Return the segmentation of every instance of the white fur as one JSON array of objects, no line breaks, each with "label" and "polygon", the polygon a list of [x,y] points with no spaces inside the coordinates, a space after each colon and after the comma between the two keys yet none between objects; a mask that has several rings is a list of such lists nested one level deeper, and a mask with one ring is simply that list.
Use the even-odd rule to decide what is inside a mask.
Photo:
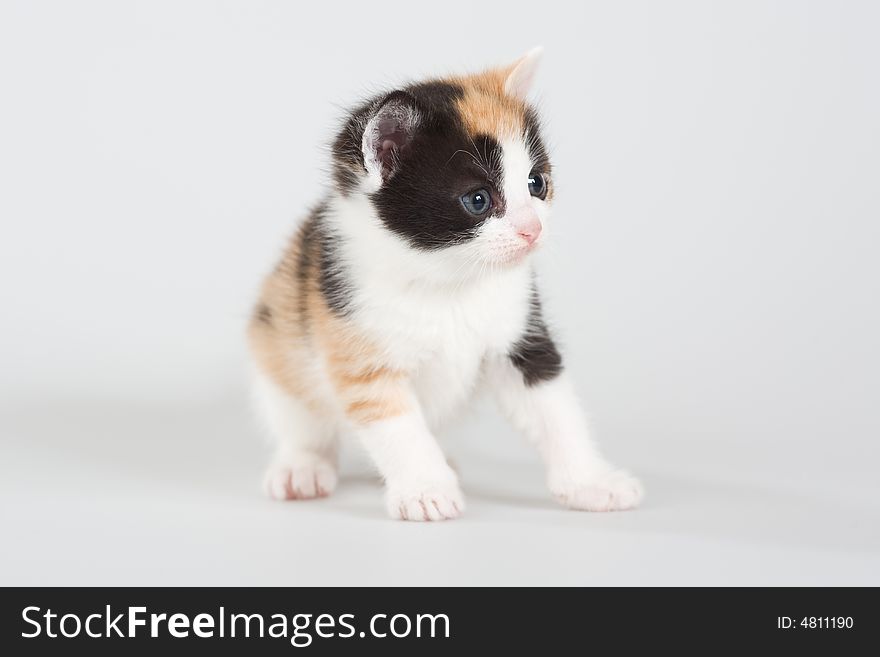
[{"label": "white fur", "polygon": [[436,520],[456,518],[464,509],[464,498],[459,488],[456,475],[447,463],[417,406],[414,411],[404,415],[380,421],[358,429],[357,434],[386,480],[386,508],[391,518],[407,520]]},{"label": "white fur", "polygon": [[264,374],[256,370],[253,377],[255,398],[259,411],[276,443],[276,452],[264,478],[264,490],[273,499],[306,499],[330,494],[336,487],[338,424],[334,418],[316,415],[307,409],[303,403],[287,394]]},{"label": "white fur", "polygon": [[589,435],[586,419],[568,378],[564,373],[552,380],[539,383],[531,387],[525,386],[521,375],[506,358],[496,358],[487,363],[487,379],[502,410],[514,426],[522,432],[537,448],[545,463],[548,486],[551,492],[559,502],[572,508],[593,511],[623,510],[636,506],[644,495],[640,482],[624,471],[615,469],[601,455]]}]

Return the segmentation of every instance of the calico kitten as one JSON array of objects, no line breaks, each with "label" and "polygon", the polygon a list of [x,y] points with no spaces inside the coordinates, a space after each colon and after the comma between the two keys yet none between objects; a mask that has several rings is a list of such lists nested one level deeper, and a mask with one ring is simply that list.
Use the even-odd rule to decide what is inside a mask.
[{"label": "calico kitten", "polygon": [[267,493],[277,499],[304,499],[331,494],[336,485],[337,439],[343,430],[357,435],[385,480],[387,513],[401,520],[455,519],[465,508],[460,487],[431,430],[467,402],[478,385],[488,385],[511,422],[536,445],[545,463],[550,493],[570,508],[599,511],[636,507],[643,493],[638,480],[606,463],[590,440],[580,406],[543,319],[529,256],[539,244],[553,197],[551,167],[534,108],[525,101],[541,51],[535,49],[512,65],[478,74],[417,83],[374,97],[353,111],[333,144],[334,185],[297,232],[278,266],[265,281],[249,330],[259,400],[278,449],[265,478]]}]

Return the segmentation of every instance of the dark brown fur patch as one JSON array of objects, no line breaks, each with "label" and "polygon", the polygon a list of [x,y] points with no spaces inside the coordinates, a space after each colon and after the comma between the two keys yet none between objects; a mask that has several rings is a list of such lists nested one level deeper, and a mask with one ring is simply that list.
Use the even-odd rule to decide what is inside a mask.
[{"label": "dark brown fur patch", "polygon": [[271,326],[272,322],[272,313],[270,307],[264,303],[260,303],[257,307],[255,313],[256,319],[261,322],[267,325]]},{"label": "dark brown fur patch", "polygon": [[509,354],[510,361],[521,373],[526,384],[531,386],[543,381],[552,380],[560,374],[563,368],[562,359],[543,318],[539,294],[533,284],[529,317],[524,335],[514,344]]}]

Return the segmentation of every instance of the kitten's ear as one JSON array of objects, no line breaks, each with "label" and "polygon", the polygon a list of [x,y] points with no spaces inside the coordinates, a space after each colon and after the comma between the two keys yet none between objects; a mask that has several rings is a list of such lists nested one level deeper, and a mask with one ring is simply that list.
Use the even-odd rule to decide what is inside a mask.
[{"label": "kitten's ear", "polygon": [[532,49],[507,69],[507,75],[504,87],[507,94],[525,101],[535,76],[544,48],[539,46]]},{"label": "kitten's ear", "polygon": [[362,142],[363,157],[366,170],[377,188],[391,177],[410,147],[419,122],[419,116],[414,98],[404,91],[395,91],[388,95],[374,112],[365,127]]}]

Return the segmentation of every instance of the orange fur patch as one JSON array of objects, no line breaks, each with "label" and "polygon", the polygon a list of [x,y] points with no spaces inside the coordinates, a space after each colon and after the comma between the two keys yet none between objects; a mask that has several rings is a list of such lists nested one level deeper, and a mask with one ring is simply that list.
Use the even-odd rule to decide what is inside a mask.
[{"label": "orange fur patch", "polygon": [[366,424],[402,414],[408,410],[408,398],[404,373],[387,366],[384,362],[378,349],[344,320],[332,314],[322,303],[322,308],[311,306],[314,313],[314,326],[320,351],[325,355],[325,364],[333,385],[349,419],[360,424]]},{"label": "orange fur patch", "polygon": [[524,132],[525,106],[522,101],[505,93],[505,85],[510,69],[495,69],[474,75],[453,78],[448,81],[463,87],[464,94],[457,102],[457,108],[467,129],[472,136],[487,135],[501,141],[506,138],[520,137]]},{"label": "orange fur patch", "polygon": [[[326,372],[337,401],[349,419],[357,424],[366,424],[403,414],[411,407],[406,374],[389,366],[376,346],[344,318],[337,315],[329,308],[320,290],[318,268],[313,263],[302,278],[295,273],[303,248],[317,248],[304,241],[304,234],[301,230],[291,243],[280,265],[268,278],[249,330],[251,350],[259,367],[288,394],[302,401],[316,413],[333,412],[317,394],[315,378]],[[261,308],[271,312],[271,323],[261,319]],[[319,259],[313,253],[310,261],[315,264]]]}]

